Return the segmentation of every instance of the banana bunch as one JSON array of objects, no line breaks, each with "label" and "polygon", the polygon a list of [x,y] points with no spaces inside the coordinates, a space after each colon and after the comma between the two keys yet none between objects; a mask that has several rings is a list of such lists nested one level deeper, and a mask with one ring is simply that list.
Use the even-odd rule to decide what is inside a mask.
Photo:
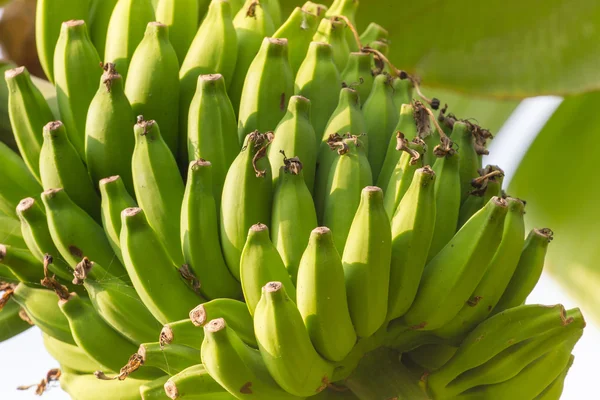
[{"label": "banana bunch", "polygon": [[53,111],[22,66],[6,72],[11,122],[21,157],[0,143],[0,220],[1,340],[17,334],[32,324],[40,327],[46,348],[61,365],[60,384],[74,399],[366,399],[345,382],[360,379],[355,371],[364,355],[380,348],[403,353],[400,361],[411,370],[409,380],[433,399],[493,398],[558,399],[585,321],[578,310],[523,304],[540,277],[552,231],[534,228],[525,240],[524,202],[502,192],[502,169],[480,164],[491,132],[439,109],[440,101],[421,95],[418,80],[388,62],[387,30],[373,23],[360,35],[355,28],[357,0],[335,0],[330,7],[310,2],[283,17],[278,0],[38,0],[37,43],[42,66],[56,88],[58,109]]}]

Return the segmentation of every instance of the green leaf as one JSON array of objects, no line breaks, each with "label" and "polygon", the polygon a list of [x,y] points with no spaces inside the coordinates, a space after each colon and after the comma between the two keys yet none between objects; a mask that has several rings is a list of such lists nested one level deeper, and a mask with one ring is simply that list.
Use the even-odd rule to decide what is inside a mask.
[{"label": "green leaf", "polygon": [[600,124],[600,92],[568,98],[562,103],[535,140],[519,167],[509,189],[510,193],[527,201],[526,220],[530,227],[549,227],[555,232],[554,240],[549,247],[546,263],[547,269],[587,311],[595,321],[600,322],[600,298],[597,291],[600,286],[600,241],[600,208],[598,204],[600,197],[600,188],[598,177],[598,154],[600,150],[598,131]]}]

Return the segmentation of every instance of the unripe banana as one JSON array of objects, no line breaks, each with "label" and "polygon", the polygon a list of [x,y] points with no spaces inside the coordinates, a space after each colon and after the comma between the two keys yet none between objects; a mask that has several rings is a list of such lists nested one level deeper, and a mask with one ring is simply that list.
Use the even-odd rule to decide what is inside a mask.
[{"label": "unripe banana", "polygon": [[[348,20],[353,27],[356,27],[356,14],[359,4],[358,0],[335,0],[326,12],[326,17],[334,18],[337,16],[342,16],[348,19]],[[347,25],[345,34],[348,45],[351,52],[359,51],[360,42],[358,42],[359,38],[355,36],[354,31]]]},{"label": "unripe banana", "polygon": [[413,95],[414,84],[411,80],[407,78],[403,79],[399,77],[393,80],[392,86],[394,90],[393,98],[396,108],[401,112],[402,108],[404,104],[411,104]]},{"label": "unripe banana", "polygon": [[319,21],[325,17],[326,12],[329,8],[325,5],[321,4],[312,2],[313,1],[307,1],[303,4],[302,9],[315,15],[319,18]]},{"label": "unripe banana", "polygon": [[171,376],[181,372],[187,368],[200,363],[200,355],[197,349],[181,345],[173,344],[164,348],[159,342],[141,344],[137,353],[140,357],[142,364],[146,367],[150,367],[158,369]]},{"label": "unripe banana", "polygon": [[254,325],[260,352],[263,360],[273,379],[287,392],[300,397],[308,397],[317,394],[326,388],[333,374],[333,365],[322,358],[314,348],[303,322],[302,316],[294,303],[287,294],[283,285],[279,282],[269,282],[263,289],[261,300],[258,304],[254,316]]},{"label": "unripe banana", "polygon": [[372,90],[374,79],[372,69],[373,57],[372,53],[353,52],[348,55],[347,64],[340,69],[343,84],[349,86],[354,87],[359,93],[361,105],[362,103],[363,105],[368,98]]},{"label": "unripe banana", "polygon": [[295,157],[301,160],[301,166],[302,173],[306,186],[312,194],[314,183],[316,165],[317,151],[314,145],[316,135],[311,123],[312,102],[308,99],[304,97],[295,95],[291,97],[288,105],[286,114],[277,126],[274,132],[274,139],[268,150],[268,156],[273,175],[273,188],[277,187],[281,171],[282,154],[287,154]]},{"label": "unripe banana", "polygon": [[88,400],[104,400],[108,398],[112,398],[122,400],[140,400],[140,393],[139,389],[140,385],[148,383],[149,380],[134,379],[105,381],[100,380],[91,374],[82,375],[63,369],[61,374],[60,381],[61,388],[70,395],[73,399]]},{"label": "unripe banana", "polygon": [[524,204],[521,200],[509,197],[507,201],[508,211],[504,224],[503,236],[494,256],[489,265],[485,268],[486,272],[469,299],[455,317],[447,324],[435,332],[439,337],[453,339],[460,339],[488,316],[496,305],[509,282],[517,266],[524,241],[525,230],[524,221]]},{"label": "unripe banana", "polygon": [[424,165],[423,159],[426,152],[427,147],[421,139],[417,138],[408,143],[401,137],[398,137],[398,149],[403,152],[399,159],[397,164],[391,175],[384,198],[384,205],[389,219],[392,220],[402,200],[410,186],[414,177],[416,170]]},{"label": "unripe banana", "polygon": [[427,265],[423,272],[416,297],[409,310],[404,316],[406,324],[417,329],[433,330],[439,328],[449,322],[460,310],[479,283],[486,271],[482,266],[489,264],[501,240],[504,222],[508,208],[505,200],[494,196],[478,213],[473,216],[453,238]]},{"label": "unripe banana", "polygon": [[[228,326],[225,319],[221,318],[212,320],[204,327],[205,337],[202,347],[201,353],[204,366],[212,378],[219,384],[238,399],[287,400],[297,399],[297,397],[288,393],[279,386],[270,374],[259,352],[243,343],[234,330]],[[175,391],[166,387],[167,393]],[[177,396],[169,396],[173,399],[179,398]],[[222,368],[225,364],[228,368]],[[176,380],[174,385],[177,389]],[[215,396],[210,399],[219,398]]]},{"label": "unripe banana", "polygon": [[300,260],[308,242],[311,231],[317,227],[317,217],[312,197],[303,178],[303,164],[297,159],[287,159],[283,160],[285,164],[281,169],[281,175],[273,196],[273,208],[271,220],[272,231],[271,235],[273,243],[280,255],[291,279],[295,284]]},{"label": "unripe banana", "polygon": [[391,221],[392,249],[390,268],[390,280],[387,319],[392,320],[405,314],[415,299],[422,276],[433,233],[436,212],[435,191],[436,174],[427,166],[416,170],[415,175],[409,188],[399,205]]},{"label": "unripe banana", "polygon": [[159,340],[160,345],[164,347],[173,344],[181,345],[200,350],[201,345],[204,338],[203,330],[194,324],[190,318],[170,323],[164,325],[160,333]]},{"label": "unripe banana", "polygon": [[44,273],[41,260],[34,257],[28,250],[16,248],[9,245],[0,244],[0,264],[6,266],[19,281],[29,284],[34,285],[38,284],[44,277]]},{"label": "unripe banana", "polygon": [[228,268],[236,279],[240,280],[240,259],[249,228],[258,221],[270,221],[272,202],[272,178],[271,169],[266,157],[267,147],[272,139],[271,134],[262,134],[257,131],[248,135],[243,148],[232,164],[226,176],[221,203],[220,233],[221,245]]},{"label": "unripe banana", "polygon": [[180,86],[179,79],[179,65],[175,51],[169,40],[169,31],[166,26],[158,22],[150,22],[147,26],[143,38],[132,55],[129,68],[132,73],[128,77],[125,87],[125,92],[130,102],[135,116],[143,115],[147,119],[155,120],[161,128],[162,137],[175,157],[177,156],[180,139],[186,137],[186,130],[180,132],[179,119]]},{"label": "unripe banana", "polygon": [[[28,243],[33,243],[27,225],[21,232],[21,225],[18,219],[8,216],[0,214],[0,236],[2,239],[4,244],[13,246],[24,249],[28,249],[29,247]],[[40,211],[39,207],[37,211]],[[34,256],[38,256],[34,254]]]},{"label": "unripe banana", "polygon": [[120,74],[126,79],[127,77],[131,59],[134,52],[143,38],[148,23],[155,20],[155,13],[150,0],[119,0],[115,6],[110,18],[105,45],[104,61],[114,63]]},{"label": "unripe banana", "polygon": [[427,345],[421,346],[405,354],[410,358],[410,360],[416,363],[427,371],[434,371],[440,368],[455,355],[458,349],[459,348],[445,344],[429,344]]},{"label": "unripe banana", "polygon": [[349,62],[350,49],[346,37],[347,24],[343,20],[335,18],[323,18],[319,24],[317,30],[312,39],[312,41],[329,43],[333,49],[333,58],[338,71],[343,71]]},{"label": "unripe banana", "polygon": [[270,37],[274,34],[275,29],[271,15],[267,12],[265,0],[246,0],[243,7],[235,16],[233,23],[237,34],[238,46],[236,63],[234,72],[230,82],[228,91],[234,110],[239,110],[243,87],[248,70],[258,52],[265,37]]},{"label": "unripe banana", "polygon": [[340,149],[335,153],[337,157],[334,161],[329,174],[325,193],[327,193],[323,209],[322,225],[329,227],[332,231],[335,245],[339,252],[343,252],[352,222],[351,216],[355,215],[360,203],[361,192],[364,187],[372,185],[372,175],[365,150],[358,138],[342,140]]},{"label": "unripe banana", "polygon": [[[237,36],[233,23],[233,15],[230,3],[226,0],[213,0],[210,4],[208,13],[200,26],[184,60],[181,65],[179,78],[181,83],[179,108],[180,112],[179,121],[180,133],[187,132],[189,110],[196,88],[199,76],[205,74],[214,74],[219,73],[224,76],[226,87],[231,83],[237,58]],[[189,159],[185,151],[188,147],[183,147],[186,143],[179,144],[179,160]]]},{"label": "unripe banana", "polygon": [[125,208],[136,207],[137,205],[135,201],[127,191],[120,176],[113,176],[99,181],[101,197],[101,206],[102,224],[108,240],[114,252],[123,264],[123,259],[120,247],[121,213]]},{"label": "unripe banana", "polygon": [[271,16],[274,25],[277,29],[281,24],[282,22],[281,7],[278,0],[262,0],[262,7],[264,7],[266,12]]},{"label": "unripe banana", "polygon": [[258,348],[254,331],[252,316],[245,302],[229,299],[215,299],[198,306],[190,311],[190,319],[193,324],[198,327],[203,327],[212,320],[220,318],[224,318],[244,343],[251,347]]},{"label": "unripe banana", "polygon": [[493,310],[493,314],[524,304],[526,299],[537,283],[541,275],[545,257],[548,245],[553,238],[551,229],[543,228],[545,229],[533,229],[529,234],[523,248],[516,268],[503,294]]},{"label": "unripe banana", "polygon": [[146,121],[140,116],[134,128],[135,140],[135,146],[132,161],[133,182],[136,196],[139,206],[143,209],[148,221],[162,244],[175,264],[181,266],[184,262],[181,247],[179,219],[181,212],[182,201],[184,197],[184,184],[178,170],[176,161],[162,137],[158,124],[153,120]]},{"label": "unripe banana", "polygon": [[484,168],[479,170],[479,177],[472,180],[471,184],[473,189],[468,196],[460,208],[457,226],[457,230],[474,214],[494,196],[502,196],[502,185],[504,173],[499,167],[489,165]]},{"label": "unripe banana", "polygon": [[8,267],[1,265],[0,266],[0,278],[3,282],[12,283],[17,283],[21,282],[19,280],[12,272]]},{"label": "unripe banana", "polygon": [[161,325],[152,315],[144,305],[134,289],[123,282],[118,280],[112,281],[85,279],[84,285],[88,293],[93,306],[103,319],[117,331],[133,343],[137,344],[150,342],[156,339],[156,333],[161,329]]},{"label": "unripe banana", "polygon": [[107,279],[111,277],[117,277],[127,281],[127,275],[125,270],[114,253],[101,226],[96,223],[88,214],[74,203],[63,189],[51,189],[42,193],[42,200],[45,207],[50,234],[61,256],[73,268],[85,257],[95,261],[100,265],[89,276],[95,279]]},{"label": "unripe banana", "polygon": [[142,400],[167,400],[168,398],[165,392],[164,385],[168,380],[171,376],[165,375],[154,380],[144,383],[139,386],[139,393]]},{"label": "unripe banana", "polygon": [[188,368],[169,378],[162,389],[169,399],[213,400],[233,400],[237,398],[228,392],[218,383],[212,378],[206,369],[201,363]]},{"label": "unripe banana", "polygon": [[294,302],[296,298],[296,291],[293,283],[277,250],[269,238],[269,230],[267,226],[259,223],[250,228],[246,242],[242,252],[240,264],[240,270],[242,287],[246,303],[251,315],[255,314],[255,309],[261,298],[263,286],[269,282],[275,280],[281,281],[289,293]]},{"label": "unripe banana", "polygon": [[388,31],[377,23],[371,22],[363,32],[360,36],[360,40],[363,45],[369,45],[373,42],[378,41],[387,41],[389,35]]},{"label": "unripe banana", "polygon": [[238,137],[241,143],[246,135],[256,130],[262,132],[273,131],[286,112],[286,106],[294,91],[294,78],[288,60],[287,39],[265,38],[258,53],[249,68],[245,79],[240,101],[238,128]]},{"label": "unripe banana", "polygon": [[393,101],[393,90],[390,77],[384,74],[381,74],[374,78],[373,87],[369,96],[365,99],[363,110],[365,120],[366,130],[369,135],[369,149],[368,156],[373,174],[373,180],[377,181],[382,166],[384,162],[385,154],[393,132],[398,123],[399,115]]},{"label": "unripe banana", "polygon": [[224,79],[221,74],[199,75],[196,93],[191,103],[187,131],[187,142],[189,161],[204,159],[209,161],[212,165],[213,177],[212,181],[214,198],[219,212],[223,186],[227,172],[240,151],[240,145],[237,133],[237,123],[234,110],[227,96]]},{"label": "unripe banana", "polygon": [[311,340],[317,351],[325,358],[331,361],[340,361],[344,359],[355,345],[357,338],[349,311],[344,280],[344,270],[340,256],[334,245],[331,231],[325,227],[318,227],[311,232],[309,242],[300,262],[297,281],[297,305]]},{"label": "unripe banana", "polygon": [[274,38],[284,38],[288,39],[288,55],[290,66],[292,70],[293,76],[296,76],[302,63],[305,58],[310,43],[317,30],[319,24],[325,13],[319,13],[318,9],[306,8],[305,4],[302,8],[296,7],[285,22],[281,25],[273,35]]},{"label": "unripe banana", "polygon": [[106,40],[110,19],[118,0],[93,0],[89,10],[90,32],[90,37],[99,54],[104,56],[105,50]]},{"label": "unripe banana", "polygon": [[181,235],[182,249],[185,262],[194,272],[200,283],[200,292],[208,299],[225,297],[232,298],[241,298],[241,290],[239,282],[233,277],[226,264],[222,254],[219,242],[219,230],[216,204],[213,196],[212,167],[210,162],[199,160],[191,163],[188,172],[188,180],[183,201],[181,216]]},{"label": "unripe banana", "polygon": [[[245,2],[245,0],[228,0],[230,4],[232,13],[235,16],[242,8]],[[203,3],[201,2],[205,2],[210,3],[204,7],[208,8],[209,7],[212,0],[200,0],[201,4]]]},{"label": "unripe banana", "polygon": [[3,305],[0,315],[0,343],[18,335],[19,334],[32,327],[32,323],[26,320],[28,316],[22,314],[24,311],[19,304],[10,299]]},{"label": "unripe banana", "polygon": [[[62,23],[61,33],[57,43],[54,55],[54,81],[56,86],[58,107],[62,121],[66,126],[70,141],[81,158],[85,160],[85,128],[88,109],[98,89],[98,82],[102,74],[102,70],[100,66],[100,58],[89,38],[86,23],[82,20],[73,20]],[[42,172],[44,167],[40,166]]]},{"label": "unripe banana", "polygon": [[169,38],[177,54],[179,62],[182,63],[193,40],[198,28],[199,0],[159,0],[156,9],[156,20],[168,26]]},{"label": "unripe banana", "polygon": [[428,261],[435,257],[438,253],[452,238],[456,231],[455,227],[458,221],[460,206],[460,184],[459,161],[460,156],[456,150],[451,148],[447,151],[443,151],[433,166],[433,169],[437,176],[435,184],[436,214],[435,226],[428,257]]},{"label": "unripe banana", "polygon": [[[102,368],[99,363],[91,358],[80,348],[76,345],[63,342],[43,332],[42,331],[42,336],[44,347],[51,357],[55,359],[60,364],[61,368],[66,368],[78,371],[82,373],[91,374]],[[6,312],[6,307],[2,312]]]},{"label": "unripe banana", "polygon": [[325,129],[330,118],[337,106],[339,98],[339,91],[341,87],[341,78],[337,68],[333,60],[333,52],[331,44],[320,42],[311,42],[305,57],[299,67],[295,81],[295,94],[303,96],[310,100],[311,104],[311,121],[314,128],[315,138],[318,150],[320,145]]},{"label": "unripe banana", "polygon": [[49,81],[54,83],[54,55],[57,41],[61,31],[61,25],[64,21],[73,20],[87,19],[90,5],[90,0],[83,0],[74,2],[70,0],[39,0],[36,9],[35,33],[37,53],[42,67]]},{"label": "unripe banana", "polygon": [[122,211],[122,228],[120,236],[121,246],[127,271],[135,289],[143,303],[157,320],[163,324],[185,318],[188,311],[204,300],[183,280],[189,277],[175,265],[158,237],[149,224],[144,212],[139,208],[129,208]]},{"label": "unripe banana", "polygon": [[568,372],[573,363],[574,357],[572,354],[569,360],[566,365],[558,376],[554,380],[551,384],[546,387],[543,392],[536,396],[534,400],[560,400],[564,387],[564,382]]},{"label": "unripe banana", "polygon": [[22,158],[1,141],[0,144],[0,169],[2,172],[2,179],[0,179],[0,212],[8,216],[14,216],[14,210],[22,199],[31,196],[38,196],[41,190],[41,186],[29,171]]},{"label": "unripe banana", "polygon": [[466,200],[469,194],[472,189],[471,185],[471,181],[479,176],[478,172],[479,166],[479,160],[474,145],[474,141],[470,125],[464,122],[458,121],[454,123],[451,136],[452,141],[456,143],[460,156],[459,167],[461,182],[461,205]]},{"label": "unripe banana", "polygon": [[349,310],[356,333],[360,337],[368,337],[374,334],[385,322],[388,305],[388,297],[390,274],[391,251],[392,247],[390,223],[383,205],[383,194],[380,188],[371,186],[363,189],[361,195],[361,202],[352,222],[342,259]]},{"label": "unripe banana", "polygon": [[8,111],[12,130],[21,155],[31,174],[41,183],[39,164],[40,153],[43,141],[42,130],[43,126],[54,119],[49,106],[41,92],[32,82],[28,71],[25,66],[5,71],[5,78],[8,89]]},{"label": "unripe banana", "polygon": [[[136,120],[130,104],[124,92],[124,87],[123,79],[114,68],[114,64],[105,64],[105,72],[100,79],[100,86],[90,105],[87,115],[85,133],[85,158],[88,171],[94,185],[98,185],[99,180],[114,175],[119,175],[130,194],[134,194],[131,167],[131,159],[136,140],[129,133]],[[60,187],[55,185],[49,187]]]}]

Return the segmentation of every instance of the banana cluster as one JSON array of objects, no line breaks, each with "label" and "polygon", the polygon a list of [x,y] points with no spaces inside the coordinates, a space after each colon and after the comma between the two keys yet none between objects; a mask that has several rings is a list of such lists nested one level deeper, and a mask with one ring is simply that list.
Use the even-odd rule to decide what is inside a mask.
[{"label": "banana cluster", "polygon": [[0,143],[0,231],[0,273],[2,296],[2,340],[34,324],[41,329],[47,350],[61,365],[60,385],[75,399],[363,399],[344,385],[365,354],[381,347],[400,354],[414,381],[432,399],[559,399],[572,352],[585,324],[579,310],[523,304],[540,277],[552,231],[534,228],[525,240],[524,202],[501,191],[503,172],[498,166],[482,166],[481,159],[491,132],[439,109],[439,101],[422,96],[417,80],[389,63],[387,31],[373,23],[359,36],[355,28],[357,0],[336,0],[331,7],[309,2],[284,19],[278,0],[38,0],[37,43],[42,66],[56,89],[56,105],[47,102],[22,66],[6,72],[11,122],[22,159]]}]

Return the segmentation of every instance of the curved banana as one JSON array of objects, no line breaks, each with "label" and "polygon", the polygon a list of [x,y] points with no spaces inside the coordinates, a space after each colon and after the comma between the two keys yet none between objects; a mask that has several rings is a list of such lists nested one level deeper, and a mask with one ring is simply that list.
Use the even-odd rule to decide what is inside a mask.
[{"label": "curved banana", "polygon": [[13,337],[32,327],[32,324],[21,317],[22,313],[21,305],[12,300],[8,300],[8,302],[4,305],[0,311],[0,343]]},{"label": "curved banana", "polygon": [[364,338],[373,335],[385,322],[388,306],[388,294],[390,283],[390,268],[392,245],[390,223],[383,205],[383,194],[380,188],[369,186],[362,190],[360,204],[352,223],[342,258],[349,311],[357,336]]},{"label": "curved banana", "polygon": [[[101,60],[89,37],[86,23],[82,20],[72,20],[62,23],[61,31],[54,54],[54,80],[57,93],[56,97],[61,118],[67,129],[69,140],[81,158],[85,160],[85,128],[88,109],[98,89],[98,83],[102,74]],[[44,167],[40,166],[42,172]]]},{"label": "curved banana", "polygon": [[100,380],[91,374],[80,375],[74,372],[63,370],[61,374],[60,381],[61,388],[70,395],[73,399],[84,400],[104,400],[108,398],[112,398],[122,400],[140,400],[140,385],[149,383],[148,380],[135,379],[104,381]]},{"label": "curved banana", "polygon": [[318,9],[310,9],[305,6],[301,8],[297,7],[293,10],[288,18],[276,31],[273,35],[274,38],[284,38],[288,39],[288,57],[293,76],[296,76],[302,63],[305,58],[310,43],[325,12],[319,13]]},{"label": "curved banana", "polygon": [[252,317],[245,302],[228,299],[215,299],[202,304],[190,311],[190,318],[192,323],[196,326],[204,326],[210,321],[214,319],[223,318],[227,320],[232,329],[234,329],[242,341],[253,348],[258,348],[253,325]]},{"label": "curved banana", "polygon": [[[319,42],[324,42],[332,45],[333,53],[333,58],[337,68],[339,71],[343,71],[349,62],[350,49],[345,34],[347,27],[346,23],[343,20],[335,18],[323,18],[318,25],[317,30],[313,36],[312,41]],[[345,82],[344,75],[342,72],[342,78]],[[369,62],[369,69],[370,67],[370,60]]]},{"label": "curved banana", "polygon": [[199,0],[159,0],[156,9],[156,20],[164,24],[168,27],[168,35],[178,57],[179,63],[182,63],[195,36],[198,28]]},{"label": "curved banana", "polygon": [[[4,244],[14,246],[18,248],[27,249],[31,250],[27,243],[31,243],[30,236],[27,226],[22,233],[20,221],[12,216],[7,216],[0,213],[0,235]],[[39,258],[43,258],[35,254],[33,255]],[[40,211],[39,207],[36,208]]]},{"label": "curved banana", "polygon": [[280,26],[282,22],[281,7],[279,3],[280,0],[262,0],[262,5],[267,13],[271,16],[273,23],[276,28]]},{"label": "curved banana", "polygon": [[387,30],[378,24],[373,22],[371,22],[367,27],[360,35],[360,40],[363,45],[369,46],[372,42],[379,41],[387,41],[389,34],[388,30]]},{"label": "curved banana", "polygon": [[[180,132],[179,117],[180,86],[179,77],[179,65],[176,52],[169,40],[169,31],[166,25],[158,22],[149,22],[142,39],[131,57],[129,68],[130,73],[125,85],[125,93],[131,104],[134,116],[143,115],[146,120],[155,120],[161,128],[161,135],[174,156],[177,157],[181,138],[186,137],[187,128]],[[162,4],[170,0],[161,0]]]},{"label": "curved banana", "polygon": [[227,265],[235,278],[240,280],[240,259],[249,228],[258,221],[270,221],[272,202],[272,177],[270,165],[265,157],[268,145],[272,139],[271,134],[262,134],[257,131],[248,135],[243,148],[228,170],[224,185],[221,203],[220,234],[221,245]]},{"label": "curved banana", "polygon": [[262,132],[273,131],[286,112],[287,103],[294,92],[294,77],[288,61],[288,39],[265,38],[258,53],[252,62],[248,69],[241,94],[240,104],[238,116],[238,137],[241,143],[247,135],[256,130]]},{"label": "curved banana", "polygon": [[[122,76],[114,69],[114,64],[109,63],[104,65],[105,71],[100,80],[100,86],[89,107],[87,115],[85,130],[85,160],[88,172],[95,187],[101,179],[115,175],[119,175],[128,191],[134,194],[131,164],[135,140],[133,135],[123,133],[130,132],[136,120],[129,101],[124,92],[124,84]],[[65,188],[69,193],[69,188]]]},{"label": "curved banana", "polygon": [[200,363],[200,354],[198,350],[187,346],[175,344],[164,347],[158,342],[141,344],[137,353],[140,357],[142,364],[146,367],[150,367],[158,369],[171,376],[179,373],[187,368]]},{"label": "curved banana", "polygon": [[[447,323],[457,314],[484,276],[486,270],[481,265],[489,265],[501,240],[504,222],[508,209],[506,201],[495,196],[478,213],[473,216],[453,238],[427,265],[423,272],[416,297],[410,308],[403,317],[407,325],[417,329],[434,330],[441,327]],[[428,247],[424,258],[426,259]]]},{"label": "curved banana", "polygon": [[326,126],[330,118],[337,106],[339,98],[339,91],[341,87],[341,78],[337,68],[333,60],[333,52],[331,44],[320,42],[311,42],[305,57],[299,67],[295,80],[295,94],[303,96],[309,100],[311,104],[311,109],[310,116],[314,131],[317,148],[319,148]]},{"label": "curved banana", "polygon": [[564,382],[568,372],[573,363],[574,357],[572,354],[569,360],[566,365],[558,376],[554,380],[551,384],[546,387],[543,392],[536,396],[534,400],[560,400],[564,387]]},{"label": "curved banana", "polygon": [[450,138],[456,144],[459,151],[460,158],[459,163],[459,167],[461,182],[461,205],[465,201],[472,189],[471,185],[471,181],[479,176],[478,172],[479,168],[479,161],[477,153],[474,146],[475,145],[470,125],[464,122],[456,121],[453,126]]},{"label": "curved banana", "polygon": [[91,3],[89,13],[90,33],[90,37],[99,54],[103,56],[105,53],[106,40],[110,19],[118,0],[92,0],[92,5]]},{"label": "curved banana", "polygon": [[43,332],[42,333],[43,345],[53,359],[54,358],[60,364],[61,368],[66,368],[78,371],[82,373],[91,374],[102,368],[100,364],[91,358],[80,348],[76,345],[63,342]]},{"label": "curved banana", "polygon": [[373,72],[371,68],[373,63],[373,57],[372,53],[354,52],[350,53],[346,64],[340,68],[341,74],[342,84],[355,88],[359,94],[361,104],[365,104],[366,101],[371,93],[374,82]]},{"label": "curved banana", "polygon": [[8,216],[14,216],[14,211],[21,199],[32,196],[38,197],[42,189],[40,184],[29,171],[23,159],[2,142],[0,142],[0,169],[2,172],[2,179],[0,179],[0,212]]},{"label": "curved banana", "polygon": [[163,395],[166,394],[169,399],[183,399],[206,400],[232,400],[236,398],[224,389],[208,372],[202,363],[187,368],[179,373],[174,375],[167,380],[163,386]]},{"label": "curved banana", "polygon": [[24,161],[32,175],[41,183],[39,164],[40,153],[43,141],[42,130],[45,124],[54,119],[52,112],[40,90],[33,83],[26,67],[5,70],[5,79],[8,89],[8,112],[14,137]]},{"label": "curved banana", "polygon": [[[312,198],[303,178],[303,164],[297,159],[287,159],[283,160],[285,164],[281,169],[281,175],[273,196],[273,208],[271,220],[272,231],[271,235],[273,243],[280,255],[288,274],[295,284],[301,257],[308,243],[311,231],[317,227],[317,216]],[[312,142],[308,145],[312,147]],[[258,287],[263,286],[265,282]]]},{"label": "curved banana", "polygon": [[299,397],[307,397],[315,395],[324,390],[329,383],[333,373],[334,366],[322,358],[314,348],[307,330],[304,325],[302,316],[293,301],[289,297],[283,284],[279,282],[270,282],[264,286],[262,297],[256,308],[254,316],[254,326],[261,356],[268,370],[275,381],[287,392]]},{"label": "curved banana", "polygon": [[164,325],[160,333],[159,340],[160,345],[164,347],[173,344],[185,346],[200,350],[204,335],[203,330],[201,329],[189,319],[186,319],[170,323]]},{"label": "curved banana", "polygon": [[410,79],[397,77],[392,81],[392,86],[394,90],[393,97],[394,103],[397,109],[401,112],[403,105],[407,104],[411,104],[413,96],[414,84]]},{"label": "curved banana", "polygon": [[[356,26],[356,13],[360,2],[356,0],[334,0],[333,4],[328,9],[325,14],[326,17],[334,18],[337,16],[345,16],[353,26]],[[345,33],[350,52],[359,51],[359,44],[352,31],[349,27],[346,27]]]},{"label": "curved banana", "polygon": [[324,18],[325,18],[326,11],[329,10],[327,6],[322,4],[311,2],[313,1],[307,1],[303,4],[302,8],[303,10],[311,13],[317,16],[319,21]]},{"label": "curved banana", "polygon": [[312,343],[319,354],[331,361],[340,361],[344,359],[355,345],[357,338],[349,310],[344,279],[344,269],[341,258],[334,245],[331,231],[325,227],[318,227],[311,232],[309,242],[300,262],[297,281],[297,305]]},{"label": "curved banana", "polygon": [[188,311],[204,300],[195,293],[196,288],[191,289],[183,279],[195,280],[174,264],[167,251],[150,225],[143,210],[139,208],[129,208],[122,211],[122,228],[120,236],[120,242],[126,268],[135,289],[143,303],[157,320],[163,324],[185,318]]},{"label": "curved banana", "polygon": [[123,77],[127,78],[131,59],[134,52],[143,38],[148,23],[155,20],[155,13],[150,0],[119,0],[115,6],[110,19],[107,32],[104,55],[104,61],[116,64],[116,68]]},{"label": "curved banana", "polygon": [[44,272],[41,261],[33,256],[29,250],[21,249],[8,245],[0,244],[0,265],[7,267],[18,280],[24,283],[34,285],[38,284],[44,277]]},{"label": "curved banana", "polygon": [[210,162],[199,160],[191,162],[188,172],[188,180],[183,201],[181,216],[181,235],[182,249],[185,261],[195,274],[200,283],[200,292],[208,299],[225,297],[230,298],[241,298],[241,288],[239,282],[233,277],[226,264],[219,243],[219,233],[217,209],[213,195],[214,186],[212,182],[212,167]]},{"label": "curved banana", "polygon": [[244,294],[244,298],[251,315],[255,314],[255,309],[261,298],[262,289],[265,284],[271,281],[276,280],[280,281],[290,293],[291,298],[295,301],[296,297],[296,290],[287,270],[277,250],[270,239],[269,230],[267,226],[259,223],[252,226],[249,231],[247,239],[242,252],[240,264],[240,271],[242,287]]},{"label": "curved banana", "polygon": [[140,116],[134,128],[135,144],[132,161],[133,183],[138,204],[143,210],[152,228],[175,264],[180,265],[184,263],[181,247],[179,220],[185,188],[175,159],[163,139],[158,124],[153,120],[146,121]]},{"label": "curved banana", "polygon": [[153,380],[146,383],[140,384],[139,389],[139,393],[142,400],[164,400],[168,399],[168,398],[165,392],[164,385],[168,380],[171,376],[166,375]]}]

